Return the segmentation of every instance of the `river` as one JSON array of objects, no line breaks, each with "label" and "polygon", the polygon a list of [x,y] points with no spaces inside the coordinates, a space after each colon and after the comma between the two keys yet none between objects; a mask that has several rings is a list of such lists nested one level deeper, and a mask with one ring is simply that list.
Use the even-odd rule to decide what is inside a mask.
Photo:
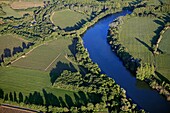
[{"label": "river", "polygon": [[167,100],[156,91],[151,89],[146,83],[136,80],[136,78],[124,67],[122,63],[119,59],[115,54],[115,53],[111,51],[110,45],[107,42],[107,33],[109,28],[109,24],[115,19],[120,16],[123,16],[130,13],[130,11],[125,10],[125,11],[107,16],[100,20],[93,26],[88,29],[83,36],[84,45],[87,49],[93,62],[97,63],[102,71],[102,73],[104,73],[115,80],[117,84],[118,84],[127,91],[127,96],[133,100],[133,102],[137,104],[139,108],[141,108],[151,113],[170,113],[170,102],[166,101]]}]

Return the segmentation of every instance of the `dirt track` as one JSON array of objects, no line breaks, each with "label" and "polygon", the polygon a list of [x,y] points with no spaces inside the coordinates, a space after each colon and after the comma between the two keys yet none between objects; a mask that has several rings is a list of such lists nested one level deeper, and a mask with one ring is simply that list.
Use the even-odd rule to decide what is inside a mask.
[{"label": "dirt track", "polygon": [[38,113],[35,111],[23,108],[19,108],[21,107],[7,105],[6,104],[4,105],[0,105],[0,113]]}]

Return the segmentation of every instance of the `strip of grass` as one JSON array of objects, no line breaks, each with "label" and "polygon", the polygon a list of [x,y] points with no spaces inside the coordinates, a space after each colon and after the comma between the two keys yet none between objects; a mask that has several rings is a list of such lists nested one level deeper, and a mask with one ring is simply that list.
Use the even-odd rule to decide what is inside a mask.
[{"label": "strip of grass", "polygon": [[18,36],[13,34],[8,34],[10,35],[1,35],[0,38],[0,55],[3,54],[5,49],[8,48],[11,52],[12,55],[13,49],[15,47],[19,47],[19,45],[22,49],[23,44],[22,46],[23,43],[27,44],[27,41],[23,39]]},{"label": "strip of grass", "polygon": [[170,49],[169,51],[170,46],[169,41],[170,43],[170,37],[169,39],[170,33],[170,29],[168,29],[163,35],[163,37],[159,45],[159,49],[164,52],[162,53],[164,54],[161,54],[157,56],[156,57],[156,65],[159,73],[164,76],[170,81]]},{"label": "strip of grass", "polygon": [[63,29],[68,29],[68,27],[72,27],[77,25],[78,27],[80,23],[81,25],[83,21],[86,20],[87,20],[87,15],[82,14],[68,9],[66,10],[58,11],[54,12],[51,18],[53,23],[57,26],[58,26]]},{"label": "strip of grass", "polygon": [[70,48],[70,47],[72,44],[72,40],[70,39],[64,39],[61,38],[54,40],[43,45],[37,48],[30,53],[26,55],[26,57],[21,59],[11,65],[13,66],[25,68],[36,69],[45,71],[49,71],[53,68],[56,67],[57,62],[59,62],[59,61],[67,64],[70,63],[65,57],[66,54],[72,54]]},{"label": "strip of grass", "polygon": [[157,34],[153,31],[156,31],[159,26],[158,24],[154,22],[155,18],[141,17],[133,17],[124,22],[124,23],[121,28],[120,35],[120,40],[123,45],[127,48],[130,54],[136,58],[140,58],[145,62],[153,63],[153,58],[151,50],[151,42],[152,38]]}]

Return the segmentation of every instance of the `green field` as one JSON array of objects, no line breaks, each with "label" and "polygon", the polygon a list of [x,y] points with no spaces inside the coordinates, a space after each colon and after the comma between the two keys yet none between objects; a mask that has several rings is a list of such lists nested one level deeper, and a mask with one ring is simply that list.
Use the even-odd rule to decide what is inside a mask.
[{"label": "green field", "polygon": [[162,75],[165,76],[170,82],[170,49],[169,51],[170,46],[169,41],[170,43],[170,37],[169,39],[170,33],[170,29],[168,29],[163,35],[163,39],[161,41],[159,45],[159,49],[164,52],[163,53],[163,54],[158,55],[156,58],[156,64],[158,68],[158,72]]},{"label": "green field", "polygon": [[152,38],[157,34],[153,31],[158,30],[156,29],[160,26],[158,24],[154,22],[155,18],[139,17],[134,17],[129,19],[122,25],[120,33],[120,40],[124,47],[125,46],[127,48],[129,53],[136,58],[141,58],[143,62],[148,62],[152,63],[153,61],[153,56],[151,50],[150,52],[151,46],[151,42]]},{"label": "green field", "polygon": [[13,34],[8,34],[10,35],[1,35],[0,38],[0,55],[3,54],[5,49],[9,49],[11,52],[12,55],[13,49],[15,47],[19,47],[19,45],[22,49],[22,43],[24,42],[26,43],[29,42],[25,40],[18,36]]},{"label": "green field", "polygon": [[[2,5],[3,11],[7,13],[1,17],[6,17],[13,16],[18,18],[22,16],[22,15],[18,13],[18,12],[14,10],[8,5]],[[1,16],[1,15],[0,14],[0,16]]]},{"label": "green field", "polygon": [[70,39],[64,39],[60,38],[55,40],[54,40],[40,46],[35,49],[31,52],[24,57],[26,58],[22,58],[16,62],[11,65],[13,66],[25,68],[34,69],[45,71],[50,71],[51,69],[56,67],[57,62],[59,62],[59,65],[66,65],[70,63],[65,57],[66,54],[71,54],[71,50],[68,48],[75,45],[72,45],[72,40]]},{"label": "green field", "polygon": [[51,19],[52,21],[55,25],[60,27],[60,28],[68,30],[73,28],[68,28],[70,27],[79,26],[80,23],[81,25],[81,21],[86,21],[87,19],[87,15],[82,14],[68,9],[67,10],[57,11],[53,13]]},{"label": "green field", "polygon": [[[44,72],[35,70],[24,69],[20,68],[8,67],[0,67],[0,88],[4,91],[4,95],[9,93],[12,92],[12,95],[15,91],[17,95],[17,98],[20,91],[21,92],[25,100],[25,96],[29,97],[30,93],[32,93],[32,94],[36,92],[40,93],[40,94],[44,100],[45,100],[45,96],[51,95],[51,98],[55,99],[57,98],[59,99],[63,98],[62,99],[66,104],[67,106],[68,96],[69,94],[69,97],[75,104],[77,97],[74,96],[77,95],[82,103],[88,101],[88,96],[86,93],[85,96],[87,98],[81,98],[81,96],[79,92],[74,91],[70,91],[62,89],[53,88],[50,81],[50,76],[48,72]],[[57,97],[55,98],[52,97],[52,96]],[[46,101],[44,101],[45,104]]]},{"label": "green field", "polygon": [[33,14],[33,10],[28,10],[30,11],[26,10],[25,11],[23,10],[16,10],[12,9],[10,5],[5,4],[4,6],[4,4],[2,5],[0,4],[2,7],[2,9],[0,11],[2,11],[6,13],[5,15],[0,15],[0,17],[8,17],[13,16],[17,18],[19,18],[23,16],[24,14],[29,13],[31,16]]},{"label": "green field", "polygon": [[[152,47],[152,42],[154,38],[157,34],[155,33],[159,33],[158,30],[158,29],[160,26],[160,22],[162,22],[162,21],[155,18],[141,17],[132,17],[124,22],[120,29],[120,37],[119,39],[121,43],[125,47],[126,47],[128,51],[133,57],[137,58],[142,59],[143,62],[147,62],[153,64],[155,60],[156,62],[156,70],[159,75],[158,79],[159,78],[166,81],[170,80],[170,72],[169,74],[170,68],[170,64],[169,66],[170,58],[170,53],[169,49],[170,47],[169,43],[170,39],[169,38],[170,34],[170,30],[166,31],[166,32],[163,36],[163,38],[159,46],[159,49],[164,52],[164,54],[160,54],[155,57],[153,55],[151,51]],[[167,78],[168,80],[165,79]]]}]

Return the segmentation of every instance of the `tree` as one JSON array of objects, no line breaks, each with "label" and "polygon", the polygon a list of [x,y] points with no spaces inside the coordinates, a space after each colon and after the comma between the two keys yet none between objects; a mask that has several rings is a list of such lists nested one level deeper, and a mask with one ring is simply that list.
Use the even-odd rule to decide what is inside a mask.
[{"label": "tree", "polygon": [[10,101],[13,101],[13,96],[11,91],[9,95]]},{"label": "tree", "polygon": [[4,97],[4,92],[1,88],[0,90],[0,98],[3,99]]},{"label": "tree", "polygon": [[137,74],[136,75],[137,79],[141,80],[148,79],[153,75],[155,75],[154,70],[155,72],[154,66],[146,63],[145,64],[141,64],[141,66],[137,68],[137,73],[136,71]]},{"label": "tree", "polygon": [[92,103],[88,103],[87,105],[87,109],[88,111],[92,111],[94,109],[94,105]]},{"label": "tree", "polygon": [[21,92],[19,94],[19,103],[23,102],[23,96]]},{"label": "tree", "polygon": [[85,112],[87,109],[85,106],[81,106],[81,111]]}]

